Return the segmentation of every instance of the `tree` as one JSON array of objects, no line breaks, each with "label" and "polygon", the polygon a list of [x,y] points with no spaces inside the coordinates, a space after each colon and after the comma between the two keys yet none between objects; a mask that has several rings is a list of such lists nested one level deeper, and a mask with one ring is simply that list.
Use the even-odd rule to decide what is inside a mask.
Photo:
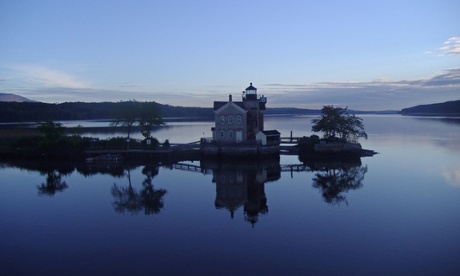
[{"label": "tree", "polygon": [[134,124],[137,120],[140,114],[136,100],[130,100],[125,102],[121,102],[116,105],[114,109],[114,114],[115,120],[109,124],[112,126],[122,126],[127,128],[127,138],[130,138],[131,129]]},{"label": "tree", "polygon": [[145,102],[141,104],[139,123],[139,124],[142,128],[141,132],[144,137],[146,138],[150,138],[151,132],[154,126],[156,126],[164,124],[160,114],[161,112],[159,106],[156,102]]},{"label": "tree", "polygon": [[129,145],[131,130],[136,122],[142,127],[141,134],[146,138],[150,138],[151,132],[154,126],[164,124],[162,118],[160,114],[161,112],[159,106],[156,102],[146,102],[140,103],[134,100],[132,100],[125,102],[121,102],[116,105],[114,109],[114,116],[115,120],[109,124],[112,126],[121,126],[127,128],[127,147],[129,150]]},{"label": "tree", "polygon": [[51,121],[47,121],[38,124],[37,129],[45,135],[46,139],[50,140],[51,141],[56,140],[64,135],[65,131],[65,127],[60,123],[55,123]]},{"label": "tree", "polygon": [[347,142],[356,142],[359,138],[363,137],[367,140],[367,135],[364,130],[364,126],[361,119],[353,114],[347,114],[347,108],[336,107],[332,106],[324,106],[321,111],[322,113],[321,117],[319,118],[312,119],[312,131],[317,132],[324,132],[324,139],[335,139],[339,138]]}]

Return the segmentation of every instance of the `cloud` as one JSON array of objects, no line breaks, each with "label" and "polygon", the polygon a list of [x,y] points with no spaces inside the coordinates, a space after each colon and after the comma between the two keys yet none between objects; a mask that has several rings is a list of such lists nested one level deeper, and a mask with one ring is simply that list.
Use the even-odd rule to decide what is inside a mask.
[{"label": "cloud", "polygon": [[368,82],[327,82],[307,84],[267,84],[264,93],[269,95],[269,103],[278,106],[293,106],[318,109],[325,105],[349,106],[351,109],[364,110],[384,110],[388,109],[397,110],[415,105],[441,102],[460,99],[458,92],[460,88],[460,68],[457,68],[444,71],[428,79],[406,80],[391,81],[385,80],[379,80]]},{"label": "cloud", "polygon": [[460,55],[460,37],[451,37],[451,38],[444,42],[444,46],[439,48],[439,50],[443,53],[447,55]]},{"label": "cloud", "polygon": [[77,89],[81,89],[88,88],[88,85],[84,82],[77,79],[76,77],[66,73],[41,66],[37,65],[17,65],[10,67],[19,74],[21,78],[28,82],[39,83],[47,87],[55,87]]},{"label": "cloud", "polygon": [[446,182],[453,187],[460,188],[460,167],[451,167],[453,168],[445,169],[442,173],[442,175]]},{"label": "cloud", "polygon": [[[292,107],[318,109],[325,105],[347,106],[351,109],[360,110],[396,110],[417,105],[443,102],[460,99],[460,68],[453,68],[439,73],[429,78],[410,80],[378,80],[366,82],[321,82],[304,84],[292,83],[273,83],[256,85],[259,94],[268,97],[268,108],[275,107]],[[118,101],[133,99],[140,101],[154,101],[164,104],[180,106],[188,106],[211,107],[214,101],[227,101],[229,93],[233,94],[233,99],[239,101],[241,90],[233,87],[212,87],[206,86],[189,88],[167,87],[162,88],[147,86],[126,82],[112,88],[104,88],[100,89],[89,87],[71,76],[50,70],[39,70],[42,74],[27,74],[37,79],[41,75],[43,80],[47,80],[50,84],[46,86],[37,87],[29,86],[15,86],[10,89],[0,83],[0,91],[17,94],[34,100],[53,103],[58,102],[81,101],[89,102]],[[58,76],[61,82],[54,81]],[[52,74],[43,74],[51,71]],[[241,89],[245,88],[244,84]]]},{"label": "cloud", "polygon": [[460,84],[460,68],[456,68],[458,69],[452,69],[448,70],[443,73],[433,77],[430,79],[423,82],[424,87],[425,86],[459,86]]}]

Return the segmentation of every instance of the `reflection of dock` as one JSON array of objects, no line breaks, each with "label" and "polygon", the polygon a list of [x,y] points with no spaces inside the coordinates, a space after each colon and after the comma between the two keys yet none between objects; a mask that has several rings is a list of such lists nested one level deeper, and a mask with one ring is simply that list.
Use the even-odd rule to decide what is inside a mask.
[{"label": "reflection of dock", "polygon": [[[178,170],[194,172],[197,172],[205,174],[212,174],[212,170],[204,168],[199,165],[188,164],[184,163],[175,163],[173,166],[174,169]],[[303,164],[287,164],[283,165],[280,165],[280,171],[283,172],[297,172],[310,171],[309,167]]]},{"label": "reflection of dock", "polygon": [[205,169],[198,165],[195,165],[183,163],[175,163],[174,165],[173,163],[173,168],[177,170],[188,171],[193,172],[197,172],[205,174],[212,174],[212,170]]}]

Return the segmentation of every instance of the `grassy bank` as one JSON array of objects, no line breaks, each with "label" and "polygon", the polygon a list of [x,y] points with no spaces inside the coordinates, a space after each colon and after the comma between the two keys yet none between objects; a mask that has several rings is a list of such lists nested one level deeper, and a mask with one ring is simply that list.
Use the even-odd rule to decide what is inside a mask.
[{"label": "grassy bank", "polygon": [[17,138],[27,136],[43,136],[45,135],[38,130],[34,128],[0,128],[0,139],[9,138]]},{"label": "grassy bank", "polygon": [[[0,129],[0,158],[4,159],[13,158],[21,158],[38,159],[42,158],[53,159],[82,159],[86,157],[86,151],[89,149],[116,149],[125,150],[129,147],[125,137],[115,137],[107,139],[102,139],[87,137],[81,137],[77,135],[66,135],[62,133],[51,135],[35,128],[12,128],[10,129]],[[158,148],[158,141],[152,137],[151,142],[148,146],[144,140],[130,139],[129,146],[130,149],[147,149],[152,150]]]}]

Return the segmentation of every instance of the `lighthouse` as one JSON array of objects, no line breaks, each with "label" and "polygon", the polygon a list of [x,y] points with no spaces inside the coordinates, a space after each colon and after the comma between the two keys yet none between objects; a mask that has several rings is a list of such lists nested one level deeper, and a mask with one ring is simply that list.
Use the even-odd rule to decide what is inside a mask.
[{"label": "lighthouse", "polygon": [[254,140],[255,136],[258,131],[264,131],[264,114],[266,107],[265,107],[267,100],[264,96],[258,98],[257,92],[257,88],[251,84],[243,92],[243,105],[245,110],[247,110],[247,140]]},{"label": "lighthouse", "polygon": [[275,130],[264,130],[264,115],[266,108],[267,99],[263,96],[257,96],[257,89],[251,83],[242,93],[242,101],[234,101],[230,93],[227,101],[214,101],[215,126],[211,128],[212,134],[212,139],[203,138],[201,145],[201,152],[208,156],[229,157],[233,157],[238,158],[263,155],[268,156],[275,156],[279,157],[280,133]]}]

